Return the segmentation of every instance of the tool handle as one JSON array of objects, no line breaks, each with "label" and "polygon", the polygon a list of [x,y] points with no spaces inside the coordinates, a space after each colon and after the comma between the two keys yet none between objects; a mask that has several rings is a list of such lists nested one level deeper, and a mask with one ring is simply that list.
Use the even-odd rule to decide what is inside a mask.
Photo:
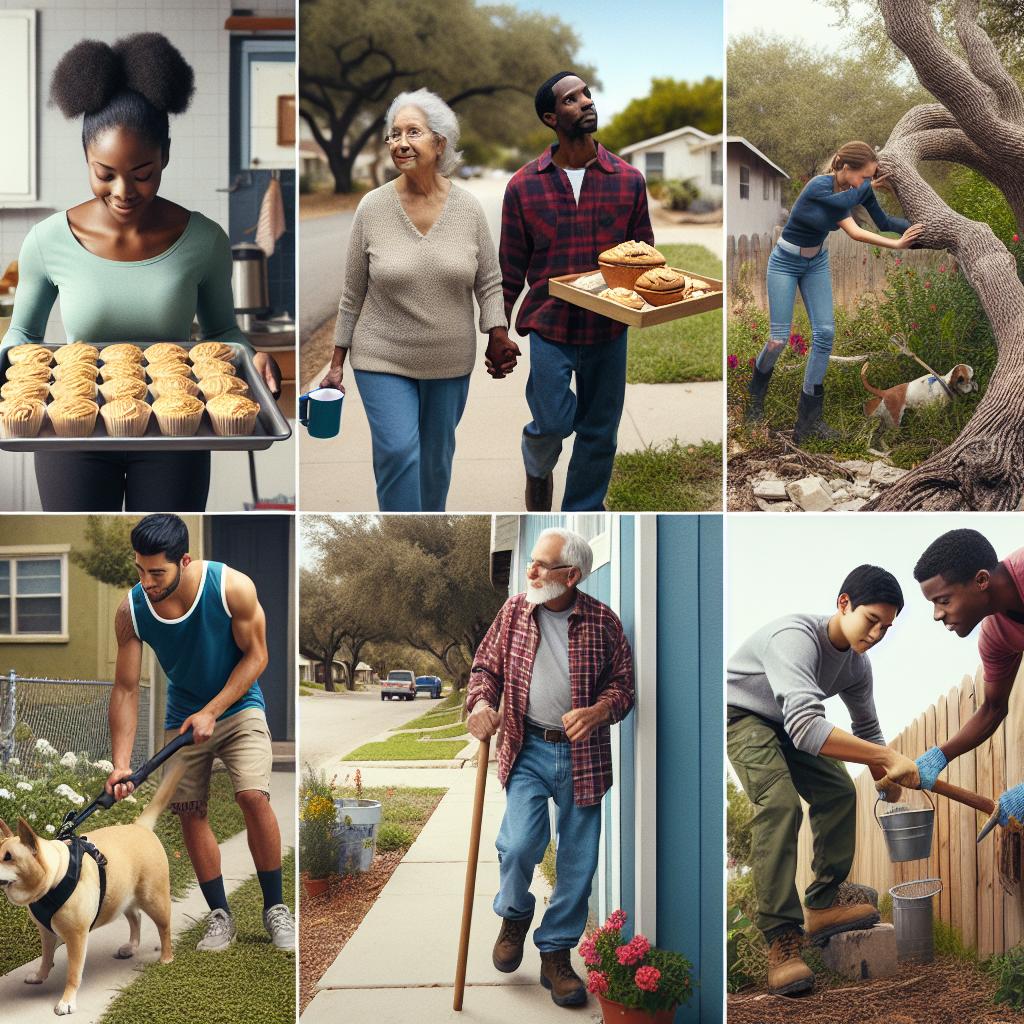
[{"label": "tool handle", "polygon": [[996,806],[995,802],[988,798],[974,792],[937,779],[931,790],[936,793],[990,815],[992,814]]},{"label": "tool handle", "polygon": [[[143,764],[130,776],[121,780],[120,784],[130,783],[136,788],[144,781],[159,767],[175,753],[184,746],[191,744],[193,740],[193,732],[191,726],[186,732],[176,737],[159,751],[149,760]],[[113,794],[104,790],[94,803],[98,806],[108,809],[116,802]]]}]

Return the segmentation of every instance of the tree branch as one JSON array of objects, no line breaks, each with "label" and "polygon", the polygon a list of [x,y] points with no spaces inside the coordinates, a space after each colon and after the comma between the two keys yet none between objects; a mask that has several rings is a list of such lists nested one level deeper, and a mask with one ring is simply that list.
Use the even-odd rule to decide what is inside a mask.
[{"label": "tree branch", "polygon": [[1001,112],[1005,117],[1019,124],[1024,123],[1024,98],[1015,80],[1007,73],[991,40],[978,23],[979,0],[959,0],[955,15],[955,29],[974,74],[991,89],[994,94]]}]

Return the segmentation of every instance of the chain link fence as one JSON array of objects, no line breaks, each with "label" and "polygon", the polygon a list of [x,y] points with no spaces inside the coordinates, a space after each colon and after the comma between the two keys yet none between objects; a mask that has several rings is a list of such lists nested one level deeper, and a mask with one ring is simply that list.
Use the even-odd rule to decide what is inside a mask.
[{"label": "chain link fence", "polygon": [[[0,767],[5,767],[12,758],[19,759],[22,773],[32,776],[51,758],[40,749],[42,739],[60,756],[69,751],[76,753],[87,752],[91,760],[111,758],[111,747],[107,713],[113,684],[105,681],[22,677],[12,670],[0,679]],[[131,761],[133,770],[150,757],[147,724],[149,720],[150,687],[139,686],[138,726]]]}]

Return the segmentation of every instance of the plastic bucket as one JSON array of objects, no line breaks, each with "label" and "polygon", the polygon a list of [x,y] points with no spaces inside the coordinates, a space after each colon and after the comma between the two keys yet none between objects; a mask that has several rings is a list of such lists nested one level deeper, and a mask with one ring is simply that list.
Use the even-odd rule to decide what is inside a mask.
[{"label": "plastic bucket", "polygon": [[925,809],[911,809],[895,811],[879,816],[878,811],[878,803],[883,801],[876,801],[874,812],[883,834],[891,861],[896,863],[929,858],[931,852],[935,812],[933,807]]},{"label": "plastic bucket", "polygon": [[933,927],[933,897],[942,890],[942,881],[936,877],[896,885],[889,890],[893,903],[893,921],[895,929],[898,961],[902,962],[931,963],[934,958]]},{"label": "plastic bucket", "polygon": [[307,427],[310,436],[324,439],[337,436],[340,430],[341,413],[344,394],[341,390],[333,388],[318,388],[299,397],[300,423]]}]

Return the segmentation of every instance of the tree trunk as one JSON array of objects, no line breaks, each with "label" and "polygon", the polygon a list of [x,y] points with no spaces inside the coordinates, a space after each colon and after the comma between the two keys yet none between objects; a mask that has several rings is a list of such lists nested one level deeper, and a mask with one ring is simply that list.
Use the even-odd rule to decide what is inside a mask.
[{"label": "tree trunk", "polygon": [[333,654],[328,658],[321,662],[324,672],[324,686],[325,692],[335,692],[333,677]]}]

